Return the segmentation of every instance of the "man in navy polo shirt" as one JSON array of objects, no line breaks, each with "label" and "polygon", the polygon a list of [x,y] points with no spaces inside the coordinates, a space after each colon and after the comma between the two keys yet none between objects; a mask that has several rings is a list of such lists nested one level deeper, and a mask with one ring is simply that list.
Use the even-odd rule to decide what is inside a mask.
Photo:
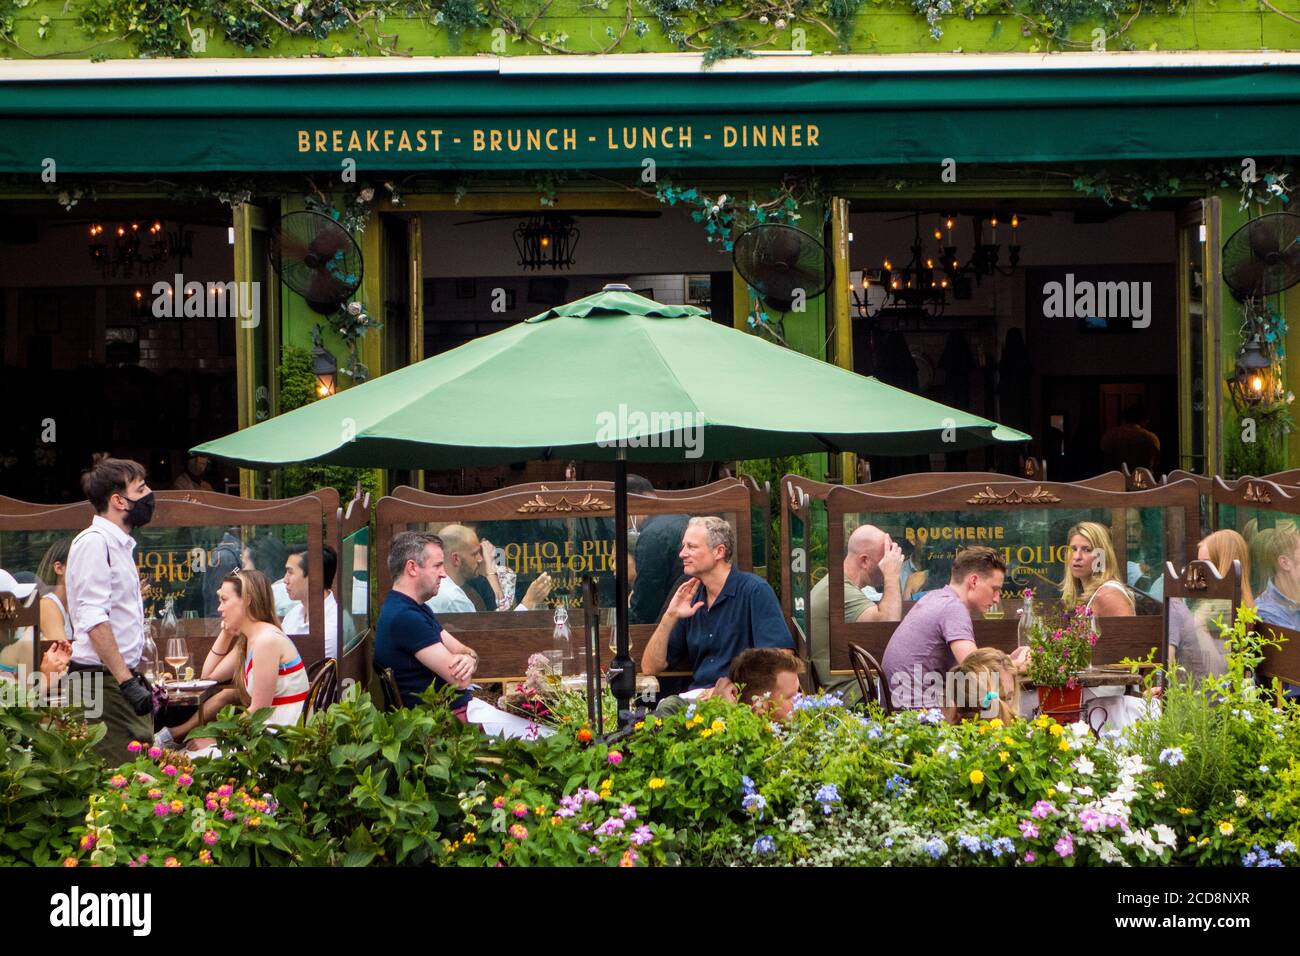
[{"label": "man in navy polo shirt", "polygon": [[438,592],[440,581],[445,575],[442,541],[436,535],[409,531],[397,534],[391,543],[388,562],[393,585],[381,609],[376,628],[374,664],[377,670],[391,667],[405,706],[412,707],[420,704],[419,695],[432,684],[439,689],[450,684],[463,690],[452,702],[453,711],[463,722],[471,695],[467,689],[478,664],[478,654],[443,629],[426,603]]},{"label": "man in navy polo shirt", "polygon": [[691,689],[713,687],[728,671],[731,661],[743,651],[753,647],[775,647],[793,651],[794,645],[780,606],[771,586],[759,576],[733,568],[735,533],[727,521],[715,516],[691,517],[684,534],[680,553],[683,571],[690,578],[676,590],[642,657],[642,671],[654,676],[668,669],[670,663],[688,662],[692,672]]}]

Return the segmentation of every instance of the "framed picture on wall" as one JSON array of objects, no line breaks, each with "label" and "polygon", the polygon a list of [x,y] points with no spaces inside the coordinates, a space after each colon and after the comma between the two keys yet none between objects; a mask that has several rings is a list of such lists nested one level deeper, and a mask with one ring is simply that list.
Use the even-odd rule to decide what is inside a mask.
[{"label": "framed picture on wall", "polygon": [[711,277],[705,273],[704,275],[687,275],[684,279],[684,297],[686,303],[696,305],[709,304],[711,297]]},{"label": "framed picture on wall", "polygon": [[472,278],[459,278],[455,280],[455,295],[458,300],[471,300],[476,298],[476,280]]}]

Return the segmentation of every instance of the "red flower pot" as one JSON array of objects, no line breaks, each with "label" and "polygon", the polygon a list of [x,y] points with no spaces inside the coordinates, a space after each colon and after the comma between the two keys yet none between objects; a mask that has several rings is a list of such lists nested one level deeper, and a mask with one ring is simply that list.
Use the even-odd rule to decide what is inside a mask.
[{"label": "red flower pot", "polygon": [[1050,687],[1038,686],[1037,690],[1039,701],[1040,714],[1051,717],[1063,724],[1073,723],[1081,719],[1082,697],[1083,688],[1079,686],[1073,687]]}]

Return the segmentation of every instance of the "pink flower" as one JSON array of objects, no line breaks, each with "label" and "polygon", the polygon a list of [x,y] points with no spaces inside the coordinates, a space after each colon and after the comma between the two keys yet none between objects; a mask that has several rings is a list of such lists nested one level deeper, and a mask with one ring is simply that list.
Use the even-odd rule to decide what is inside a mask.
[{"label": "pink flower", "polygon": [[505,798],[502,796],[497,796],[492,802],[492,806],[498,809],[503,807],[505,803]]},{"label": "pink flower", "polygon": [[1067,681],[1066,686],[1067,688],[1072,690],[1077,687],[1077,681],[1072,677]]},{"label": "pink flower", "polygon": [[149,856],[143,853],[137,858],[137,862],[141,865],[147,864],[149,860]]},{"label": "pink flower", "polygon": [[165,857],[164,866],[169,867],[177,867],[182,866],[175,856]]},{"label": "pink flower", "polygon": [[517,804],[512,811],[517,818],[523,818],[527,816],[528,812],[528,808],[523,804]]},{"label": "pink flower", "polygon": [[203,834],[202,839],[204,843],[210,846],[214,845],[218,842],[219,838],[216,832],[212,830],[208,830]]},{"label": "pink flower", "polygon": [[127,782],[128,782],[125,776],[119,774],[113,776],[110,781],[110,786],[116,789],[120,789],[126,786]]},{"label": "pink flower", "polygon": [[218,797],[227,798],[233,794],[233,786],[226,784],[218,788],[217,793]]},{"label": "pink flower", "polygon": [[177,782],[180,787],[189,787],[193,782],[193,778],[188,774],[181,774],[178,778]]},{"label": "pink flower", "polygon": [[222,816],[222,820],[229,821],[234,820],[236,816],[235,813],[229,810],[225,810]]},{"label": "pink flower", "polygon": [[636,819],[637,815],[635,807],[631,805],[624,805],[620,807],[620,814],[624,820],[631,820]]},{"label": "pink flower", "polygon": [[640,845],[649,842],[653,839],[653,834],[649,826],[643,825],[637,828],[630,836],[630,841],[635,845]]},{"label": "pink flower", "polygon": [[623,759],[623,755],[617,751],[611,751],[607,757],[609,763],[615,766],[619,765]]},{"label": "pink flower", "polygon": [[205,801],[205,806],[207,810],[214,811],[218,809],[218,805],[215,799],[208,797]]},{"label": "pink flower", "polygon": [[156,746],[151,746],[148,751],[148,756],[152,759],[156,759],[162,756],[162,749]]},{"label": "pink flower", "polygon": [[1039,827],[1031,821],[1027,820],[1022,820],[1019,824],[1020,831],[1025,839],[1036,839],[1039,835]]},{"label": "pink flower", "polygon": [[163,768],[163,773],[168,776],[177,776],[178,772],[177,768],[173,765],[169,764]]},{"label": "pink flower", "polygon": [[170,809],[167,803],[160,801],[154,805],[153,811],[156,816],[161,817],[165,817],[169,814]]},{"label": "pink flower", "polygon": [[1024,862],[1031,864],[1035,862],[1036,858],[1035,854],[1031,851],[1024,854]]},{"label": "pink flower", "polygon": [[521,824],[514,824],[509,829],[510,836],[517,840],[522,841],[528,837],[529,831]]},{"label": "pink flower", "polygon": [[619,864],[620,867],[634,867],[639,857],[635,850],[630,848],[621,856]]},{"label": "pink flower", "polygon": [[138,741],[133,740],[128,744],[127,749],[129,753],[138,753],[142,751],[143,745]]},{"label": "pink flower", "polygon": [[89,850],[93,849],[98,839],[93,834],[87,833],[81,839],[80,844],[80,848],[84,850]]},{"label": "pink flower", "polygon": [[1045,819],[1056,811],[1052,804],[1046,801],[1040,800],[1034,804],[1031,810],[1031,816],[1037,819]]},{"label": "pink flower", "polygon": [[152,788],[146,792],[147,797],[152,800],[159,800],[162,796],[162,791],[156,788]]},{"label": "pink flower", "polygon": [[1056,853],[1063,859],[1072,855],[1074,851],[1074,847],[1071,834],[1067,831],[1056,843],[1054,848]]},{"label": "pink flower", "polygon": [[1085,809],[1079,815],[1079,821],[1084,832],[1096,832],[1102,827],[1103,821],[1103,817],[1098,811],[1091,809]]},{"label": "pink flower", "polygon": [[1058,673],[1065,673],[1066,671],[1066,667],[1063,663],[1058,669]]}]

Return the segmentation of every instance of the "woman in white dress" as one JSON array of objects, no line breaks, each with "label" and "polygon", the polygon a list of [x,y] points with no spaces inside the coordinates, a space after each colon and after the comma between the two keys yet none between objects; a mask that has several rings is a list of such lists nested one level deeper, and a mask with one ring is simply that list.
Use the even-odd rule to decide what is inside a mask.
[{"label": "woman in white dress", "polygon": [[[202,705],[193,717],[178,727],[165,729],[155,740],[161,745],[169,745],[184,738],[195,727],[212,719],[222,707],[237,701],[253,711],[268,707],[273,708],[267,726],[294,724],[301,716],[310,687],[305,668],[297,647],[284,634],[275,613],[271,586],[265,575],[255,570],[241,570],[225,576],[218,592],[218,612],[222,620],[221,631],[203,664],[202,677],[220,682],[233,681],[233,687],[220,691]],[[200,750],[212,745],[211,740],[187,741],[187,749]]]},{"label": "woman in white dress", "polygon": [[[1227,668],[1225,642],[1220,638],[1214,619],[1221,615],[1226,620],[1230,615],[1227,601],[1198,601],[1194,612],[1184,600],[1171,600],[1169,610],[1169,665],[1194,680],[1226,674]],[[1198,543],[1197,559],[1211,563],[1219,574],[1226,577],[1234,560],[1240,562],[1242,575],[1240,605],[1254,608],[1254,599],[1250,581],[1250,549],[1245,539],[1234,530],[1224,529],[1211,534]]]},{"label": "woman in white dress", "polygon": [[1069,552],[1066,563],[1066,575],[1061,587],[1063,607],[1070,608],[1083,604],[1097,617],[1134,616],[1136,612],[1132,593],[1125,584],[1108,529],[1099,523],[1084,521],[1070,528],[1067,537]]}]

